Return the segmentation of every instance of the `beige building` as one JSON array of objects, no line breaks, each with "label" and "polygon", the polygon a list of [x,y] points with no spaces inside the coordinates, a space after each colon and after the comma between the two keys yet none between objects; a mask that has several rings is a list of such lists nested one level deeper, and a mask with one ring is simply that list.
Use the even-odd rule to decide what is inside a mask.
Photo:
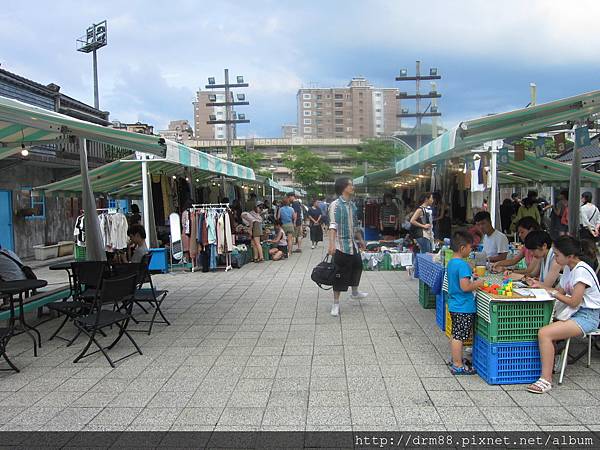
[{"label": "beige building", "polygon": [[288,138],[292,138],[298,136],[298,125],[286,124],[281,126],[281,137],[285,139]]},{"label": "beige building", "polygon": [[124,130],[131,132],[152,135],[154,134],[154,127],[148,124],[139,122],[133,123],[125,123],[118,121],[112,121],[112,128]]},{"label": "beige building", "polygon": [[334,88],[303,88],[298,91],[297,98],[298,122],[298,136],[305,138],[355,138],[359,139],[387,135],[392,135],[400,129],[400,120],[397,116],[400,108],[400,102],[395,98],[399,91],[394,88],[374,88],[364,77],[354,77],[346,87]]},{"label": "beige building", "polygon": [[170,122],[167,130],[159,131],[159,135],[167,139],[178,142],[182,143],[189,140],[193,139],[194,136],[192,127],[190,125],[188,120],[176,120]]},{"label": "beige building", "polygon": [[[214,90],[206,91],[198,90],[196,97],[196,101],[193,102],[194,110],[194,124],[195,136],[199,139],[226,139],[226,128],[225,124],[218,124],[210,125],[206,123],[212,114],[218,120],[225,120],[226,116],[226,111],[225,106],[207,106],[207,103],[210,103],[210,97],[214,95],[217,103],[225,101],[225,92]],[[232,134],[232,140],[236,135],[236,124],[231,124]],[[233,101],[233,94],[230,93],[230,101]],[[232,116],[235,116],[235,111],[232,111]]]}]

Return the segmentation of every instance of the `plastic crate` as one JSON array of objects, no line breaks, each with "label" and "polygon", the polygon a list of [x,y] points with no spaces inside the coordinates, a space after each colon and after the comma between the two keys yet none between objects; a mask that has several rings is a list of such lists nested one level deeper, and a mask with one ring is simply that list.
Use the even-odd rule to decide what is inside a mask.
[{"label": "plastic crate", "polygon": [[389,271],[393,269],[391,261],[391,257],[389,253],[384,253],[383,258],[383,259],[378,266],[380,270],[385,271]]},{"label": "plastic crate", "polygon": [[524,342],[502,343],[493,344],[487,341],[480,336],[476,334],[473,349],[473,364],[481,378],[489,384],[523,384],[535,382],[541,374],[541,363],[538,342]]},{"label": "plastic crate", "polygon": [[419,302],[424,309],[434,309],[436,306],[436,295],[431,293],[431,289],[423,281],[419,280]]},{"label": "plastic crate", "polygon": [[86,247],[75,245],[74,252],[74,259],[77,261],[85,261],[86,259]]},{"label": "plastic crate", "polygon": [[436,296],[436,322],[441,331],[445,332],[445,322],[446,316],[445,312],[446,306],[446,293],[441,293]]},{"label": "plastic crate", "polygon": [[271,248],[270,244],[266,243],[263,243],[262,245],[263,257],[265,261],[269,261],[271,259],[270,256],[269,251]]},{"label": "plastic crate", "polygon": [[484,320],[492,324],[503,324],[500,327],[509,329],[517,324],[522,328],[528,327],[532,328],[536,327],[539,328],[549,324],[554,305],[554,301],[549,301],[541,302],[537,301],[517,300],[513,301],[505,300],[495,300],[480,290],[477,294],[477,314]]},{"label": "plastic crate", "polygon": [[[452,338],[452,321],[448,307],[448,303],[446,301],[445,303],[445,333],[448,338]],[[464,342],[464,346],[472,346],[473,344],[473,338],[471,335],[471,338]],[[476,319],[476,323],[477,321],[479,319]]]},{"label": "plastic crate", "polygon": [[[550,301],[539,302],[523,301],[494,301],[489,303],[487,309],[489,320],[485,317],[479,320],[476,328],[478,333],[491,343],[504,342],[518,342],[537,341],[537,333],[540,328],[549,324],[551,320],[554,302]],[[482,302],[478,301],[478,315],[482,317],[482,311],[479,309]]]}]

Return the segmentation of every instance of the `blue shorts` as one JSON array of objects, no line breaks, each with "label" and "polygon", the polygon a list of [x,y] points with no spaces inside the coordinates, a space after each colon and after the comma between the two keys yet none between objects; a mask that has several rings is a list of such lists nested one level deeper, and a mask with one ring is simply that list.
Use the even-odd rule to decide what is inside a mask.
[{"label": "blue shorts", "polygon": [[582,307],[569,319],[572,320],[576,322],[576,323],[582,331],[583,334],[586,334],[595,331],[599,328],[600,318],[600,309],[596,309],[584,308]]}]

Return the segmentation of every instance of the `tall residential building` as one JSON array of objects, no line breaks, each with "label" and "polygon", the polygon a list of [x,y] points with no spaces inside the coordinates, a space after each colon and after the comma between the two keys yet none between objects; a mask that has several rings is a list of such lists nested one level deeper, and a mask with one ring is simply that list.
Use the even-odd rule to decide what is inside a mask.
[{"label": "tall residential building", "polygon": [[298,125],[285,124],[281,126],[281,137],[284,138],[290,138],[297,137],[298,135]]},{"label": "tall residential building", "polygon": [[305,138],[366,138],[387,135],[391,135],[400,130],[400,120],[397,116],[400,109],[400,103],[397,99],[398,89],[392,88],[374,88],[364,77],[354,77],[349,83],[347,87],[331,88],[303,88],[298,91],[297,98],[298,120],[298,135]]},{"label": "tall residential building", "polygon": [[[196,138],[201,139],[226,139],[226,126],[223,124],[210,125],[206,123],[211,115],[215,116],[216,120],[226,120],[226,106],[206,106],[210,101],[211,96],[216,96],[216,103],[225,102],[225,91],[219,91],[215,90],[209,91],[204,91],[198,90],[196,101],[193,102],[194,110],[194,125]],[[231,123],[232,134],[231,138],[234,139],[236,136],[236,125]],[[232,92],[230,94],[230,101],[234,100]],[[235,116],[235,111],[232,111],[232,116]]]},{"label": "tall residential building", "polygon": [[193,130],[190,125],[188,120],[176,120],[170,122],[167,130],[159,131],[159,135],[167,139],[178,142],[182,143],[189,140],[193,139]]}]

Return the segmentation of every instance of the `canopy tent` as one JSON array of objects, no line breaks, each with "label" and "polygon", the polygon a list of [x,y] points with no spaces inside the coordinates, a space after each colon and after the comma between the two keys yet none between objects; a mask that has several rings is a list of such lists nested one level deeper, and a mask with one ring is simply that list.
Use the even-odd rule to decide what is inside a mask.
[{"label": "canopy tent", "polygon": [[415,168],[419,165],[441,159],[446,159],[459,156],[484,143],[493,140],[524,136],[538,132],[542,132],[551,126],[568,121],[582,120],[600,111],[600,91],[593,91],[584,94],[539,105],[484,117],[463,122],[459,125],[445,132],[437,138],[396,163],[395,167],[398,174]]},{"label": "canopy tent", "polygon": [[[111,181],[92,175],[97,184],[103,188],[123,188],[126,183],[123,174],[141,181],[144,201],[144,224],[150,224],[148,177],[147,161],[148,156],[159,157],[150,164],[158,162],[189,167],[202,172],[251,180],[256,179],[253,170],[198,151],[174,142],[167,141],[157,136],[136,133],[105,127],[77,119],[52,111],[0,96],[0,159],[5,158],[21,151],[21,146],[44,145],[56,145],[64,142],[75,143],[80,155],[81,175],[67,180],[62,186],[59,182],[42,187],[48,190],[76,190],[82,193],[87,235],[87,258],[91,260],[101,260],[105,259],[98,218],[95,209],[94,193],[88,169],[86,140],[112,145],[141,153],[141,167],[133,160],[117,161],[108,165],[120,175],[110,174],[107,178]],[[81,184],[79,189],[74,189],[77,183]],[[105,170],[107,166],[95,170]]]},{"label": "canopy tent", "polygon": [[[230,162],[171,141],[166,141],[167,150],[165,158],[145,159],[149,173],[169,175],[175,174],[183,167],[192,168],[192,177],[204,180],[220,175],[241,180],[252,181],[257,179],[252,169]],[[142,195],[142,175],[139,165],[143,160],[132,158],[119,160],[94,169],[89,172],[89,176],[93,192],[107,194],[117,197]],[[34,188],[48,192],[80,192],[82,187],[81,174],[70,178]]]}]

